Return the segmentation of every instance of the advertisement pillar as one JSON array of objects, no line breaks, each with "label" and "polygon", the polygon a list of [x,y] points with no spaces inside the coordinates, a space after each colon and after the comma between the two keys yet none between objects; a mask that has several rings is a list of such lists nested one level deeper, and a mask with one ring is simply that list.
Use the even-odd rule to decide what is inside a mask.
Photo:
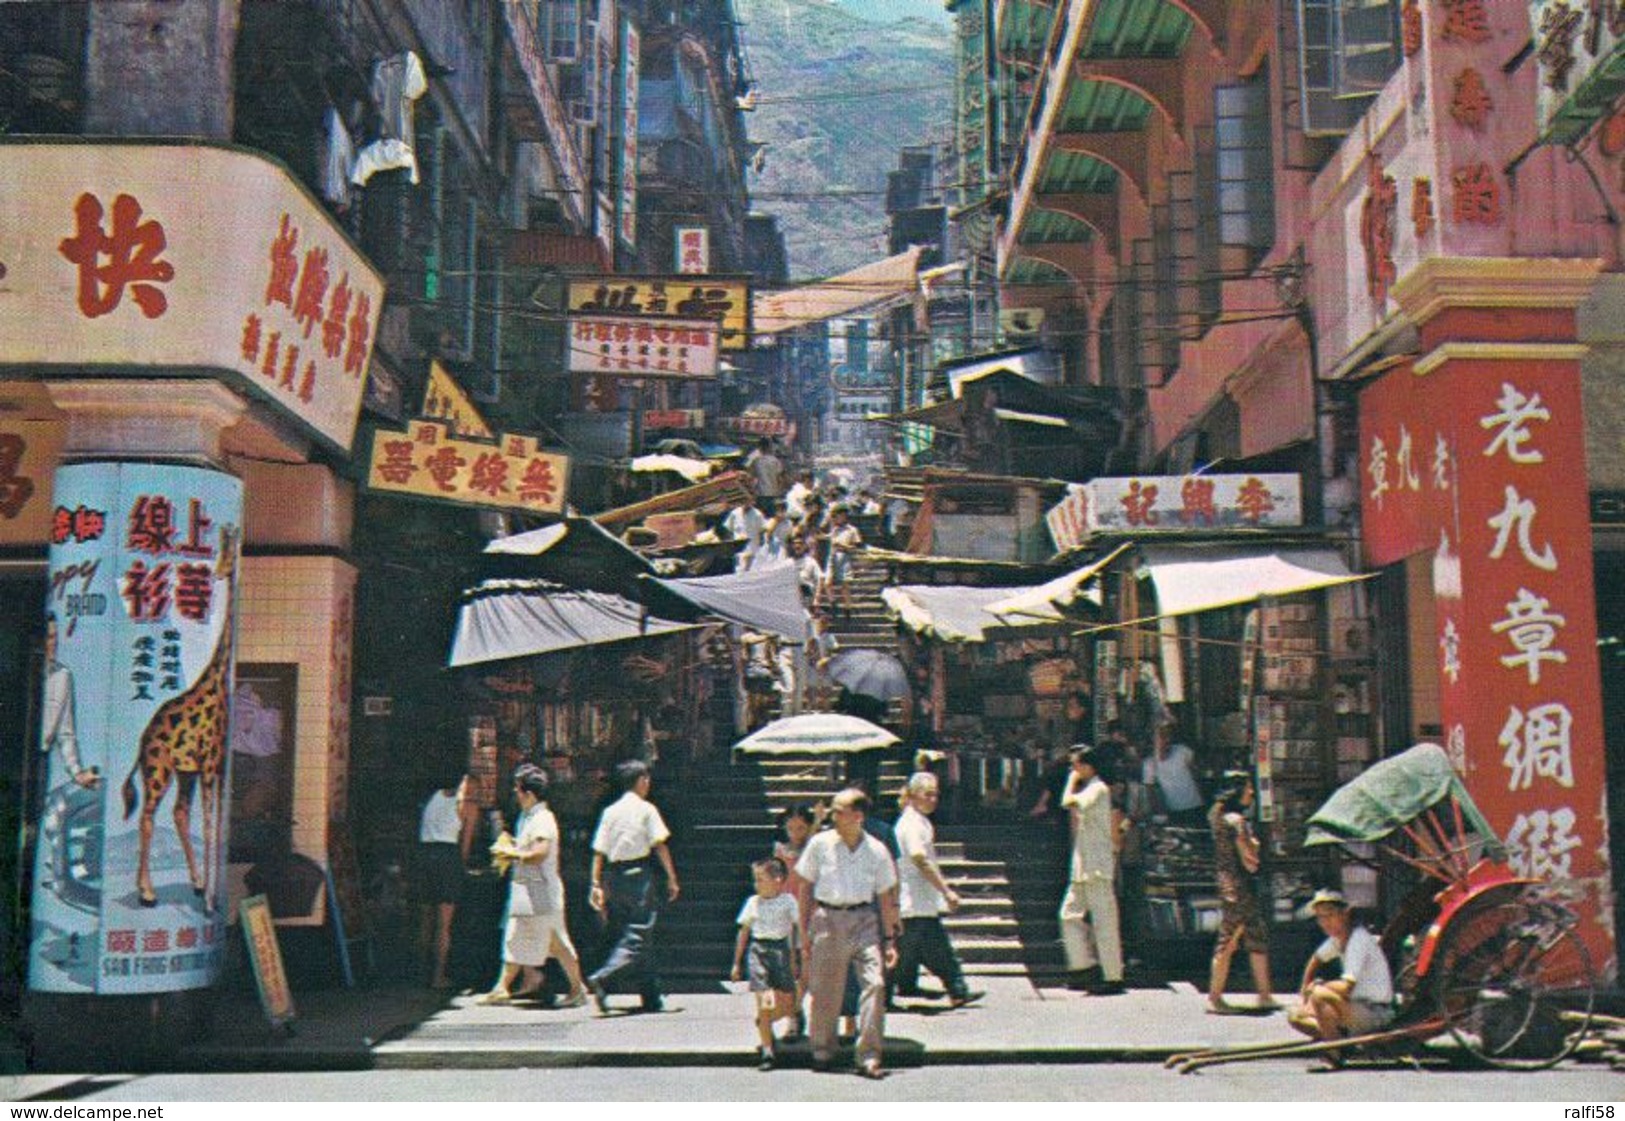
[{"label": "advertisement pillar", "polygon": [[206,987],[218,977],[225,957],[225,847],[229,818],[229,754],[235,596],[243,517],[243,484],[222,470],[194,465],[103,461],[70,463],[56,470],[50,547],[41,751],[45,754],[46,790],[35,861],[28,987],[37,992],[107,995],[154,994]]}]

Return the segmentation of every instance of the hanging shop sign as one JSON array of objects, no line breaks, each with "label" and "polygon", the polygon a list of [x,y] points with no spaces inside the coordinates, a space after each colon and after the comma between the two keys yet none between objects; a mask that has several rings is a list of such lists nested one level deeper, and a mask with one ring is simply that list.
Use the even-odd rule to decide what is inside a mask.
[{"label": "hanging shop sign", "polygon": [[616,218],[619,241],[629,249],[634,248],[637,240],[638,150],[638,126],[640,67],[640,32],[630,19],[622,19],[620,89],[621,127],[618,167],[619,188],[616,203]]},{"label": "hanging shop sign", "polygon": [[724,417],[719,422],[722,428],[728,431],[757,436],[789,437],[795,431],[793,422],[783,417],[754,417]]},{"label": "hanging shop sign", "polygon": [[1203,475],[1108,478],[1095,479],[1086,484],[1087,500],[1084,515],[1088,533],[1212,530],[1295,527],[1302,524],[1301,482],[1296,474],[1265,474]]},{"label": "hanging shop sign", "polygon": [[719,368],[718,329],[716,323],[700,320],[653,319],[634,316],[572,315],[567,331],[568,343],[567,368],[570,372],[640,378],[673,378],[706,379],[716,377]]},{"label": "hanging shop sign", "polygon": [[242,482],[229,474],[198,467],[102,462],[67,465],[56,471],[50,547],[41,743],[47,773],[32,894],[29,985],[35,991],[90,994],[151,994],[209,986],[224,963],[225,844],[229,817],[229,717],[232,710],[233,617],[242,520]]},{"label": "hanging shop sign", "polygon": [[710,248],[709,231],[707,227],[678,226],[675,231],[675,269],[681,275],[704,275],[710,271]]},{"label": "hanging shop sign", "polygon": [[197,144],[181,145],[0,143],[0,367],[22,367],[34,375],[65,370],[99,376],[218,373],[278,409],[325,443],[348,452],[361,407],[383,294],[382,278],[283,167],[248,151]]},{"label": "hanging shop sign", "polygon": [[271,1024],[278,1027],[289,1024],[295,1017],[295,1008],[276,933],[274,920],[266,895],[256,895],[243,900],[240,905],[240,916],[251,967],[263,1011]]},{"label": "hanging shop sign", "polygon": [[443,420],[453,436],[490,440],[495,438],[495,433],[468,395],[440,362],[432,360],[420,415],[426,418]]},{"label": "hanging shop sign", "polygon": [[1625,25],[1616,2],[1580,4],[1565,0],[1532,0],[1529,9],[1536,67],[1538,128],[1544,140],[1569,144],[1587,132],[1601,116],[1605,116],[1625,87]]},{"label": "hanging shop sign", "polygon": [[1360,395],[1362,531],[1369,564],[1385,564],[1418,553],[1432,556],[1435,628],[1444,745],[1478,803],[1509,848],[1511,864],[1522,874],[1549,879],[1568,893],[1584,918],[1583,934],[1598,961],[1612,956],[1603,753],[1592,748],[1603,741],[1592,546],[1587,495],[1573,484],[1573,464],[1583,463],[1585,430],[1578,363],[1572,360],[1453,360],[1420,379],[1407,366],[1392,371]]},{"label": "hanging shop sign", "polygon": [[694,430],[703,429],[705,425],[705,413],[703,409],[663,409],[663,410],[646,410],[643,415],[643,425],[645,429],[682,430]]},{"label": "hanging shop sign", "polygon": [[568,456],[543,450],[535,436],[502,433],[496,441],[458,439],[444,422],[427,419],[411,422],[404,431],[380,429],[374,433],[367,485],[369,489],[476,506],[548,514],[562,514],[566,498],[570,465]]},{"label": "hanging shop sign", "polygon": [[721,350],[739,350],[749,347],[750,325],[750,287],[747,279],[710,276],[611,277],[572,280],[569,289],[569,310],[572,316],[589,315],[635,316],[663,319],[704,319],[722,323]]},{"label": "hanging shop sign", "polygon": [[1081,546],[1089,530],[1089,491],[1085,486],[1070,484],[1065,498],[1046,513],[1045,517],[1057,555],[1062,554]]}]

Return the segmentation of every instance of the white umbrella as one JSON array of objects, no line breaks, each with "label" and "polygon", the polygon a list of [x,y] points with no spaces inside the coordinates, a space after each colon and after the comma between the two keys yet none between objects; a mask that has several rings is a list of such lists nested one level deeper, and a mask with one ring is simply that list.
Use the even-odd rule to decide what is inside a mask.
[{"label": "white umbrella", "polygon": [[836,713],[813,713],[777,719],[735,744],[735,750],[749,754],[842,754],[887,747],[900,742],[898,737],[883,728],[857,717]]},{"label": "white umbrella", "polygon": [[911,690],[906,667],[894,654],[868,647],[850,647],[837,650],[829,663],[827,674],[832,680],[853,692],[885,701],[910,696]]}]

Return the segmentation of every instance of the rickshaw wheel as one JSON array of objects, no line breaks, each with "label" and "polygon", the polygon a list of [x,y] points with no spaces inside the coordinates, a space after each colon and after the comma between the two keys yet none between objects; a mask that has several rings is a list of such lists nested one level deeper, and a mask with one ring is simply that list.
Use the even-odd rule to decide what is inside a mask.
[{"label": "rickshaw wheel", "polygon": [[1588,951],[1574,931],[1575,915],[1562,905],[1527,892],[1523,897],[1474,909],[1456,917],[1432,969],[1434,1006],[1447,1017],[1451,1034],[1459,1044],[1481,1062],[1501,1069],[1536,1070],[1551,1067],[1571,1055],[1584,1037],[1594,1001],[1595,975]]}]

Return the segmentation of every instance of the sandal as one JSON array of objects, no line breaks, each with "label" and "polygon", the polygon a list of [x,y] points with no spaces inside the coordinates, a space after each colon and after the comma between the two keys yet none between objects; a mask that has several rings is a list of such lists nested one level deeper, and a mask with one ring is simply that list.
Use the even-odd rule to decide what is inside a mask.
[{"label": "sandal", "polygon": [[570,1009],[584,1007],[588,1000],[588,994],[585,988],[575,993],[567,996],[556,1006],[560,1009]]},{"label": "sandal", "polygon": [[1227,1016],[1246,1015],[1246,1010],[1237,1006],[1222,1001],[1217,1003],[1209,1003],[1206,1012],[1211,1015]]},{"label": "sandal", "polygon": [[476,1005],[485,1006],[506,1005],[512,1003],[513,997],[509,992],[502,990],[493,990],[479,995],[474,1001]]}]

